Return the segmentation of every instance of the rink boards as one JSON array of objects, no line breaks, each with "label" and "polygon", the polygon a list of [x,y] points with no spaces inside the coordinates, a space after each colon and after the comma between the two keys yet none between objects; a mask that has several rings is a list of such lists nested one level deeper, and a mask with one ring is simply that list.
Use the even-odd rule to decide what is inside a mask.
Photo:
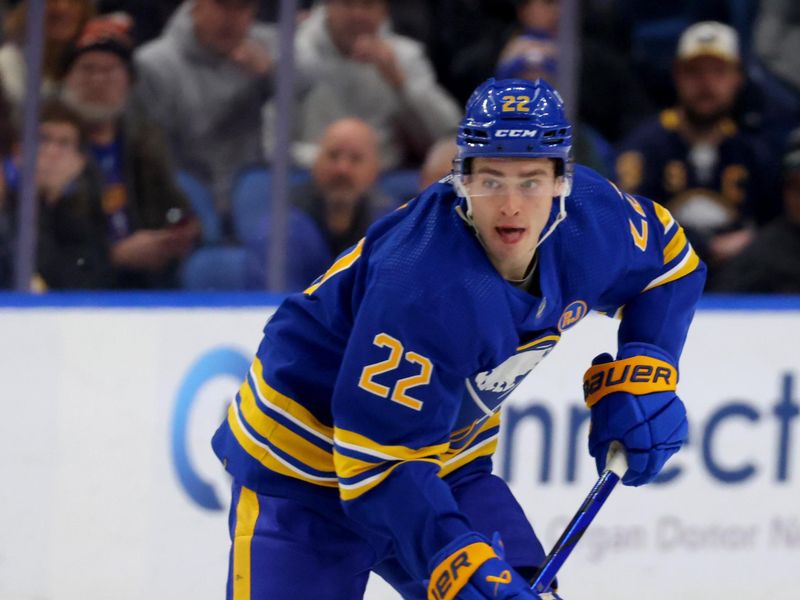
[{"label": "rink boards", "polygon": [[[4,400],[0,425],[0,600],[112,598],[119,599],[221,599],[226,571],[228,480],[207,444],[244,372],[278,298],[266,296],[153,296],[54,297],[33,301],[12,296],[0,299],[0,388]],[[690,444],[668,464],[665,482],[638,489],[618,488],[559,576],[566,599],[650,600],[767,597],[777,600],[794,598],[800,579],[800,417],[800,299],[710,301],[698,312],[682,359],[680,389],[691,418]],[[494,466],[511,484],[547,547],[552,544],[596,477],[586,450],[587,417],[580,398],[582,374],[594,354],[614,348],[616,321],[591,315],[564,335],[557,347],[517,389],[504,410],[504,429]],[[367,599],[380,600],[396,597],[379,581],[370,584]]]}]

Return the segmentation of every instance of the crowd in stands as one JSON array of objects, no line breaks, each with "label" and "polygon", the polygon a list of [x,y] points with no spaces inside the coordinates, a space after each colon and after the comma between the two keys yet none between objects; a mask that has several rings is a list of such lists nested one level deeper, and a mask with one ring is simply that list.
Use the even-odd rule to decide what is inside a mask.
[{"label": "crowd in stands", "polygon": [[[289,148],[275,147],[278,48],[277,0],[46,0],[36,185],[39,200],[36,273],[30,289],[265,289],[270,265],[272,161],[277,152],[289,153],[291,165],[286,261],[286,290],[302,290],[342,252],[361,238],[371,223],[449,173],[456,152],[455,133],[468,93],[487,77],[543,78],[555,83],[566,65],[559,52],[560,0],[300,0],[294,44],[295,73]],[[581,0],[574,147],[575,160],[599,171],[626,192],[650,197],[670,209],[709,268],[709,292],[800,293],[800,7],[794,0],[678,0],[668,3],[644,3],[631,0]],[[0,63],[0,289],[12,284],[21,175],[21,125],[24,112],[26,1],[0,2],[3,24]]]}]

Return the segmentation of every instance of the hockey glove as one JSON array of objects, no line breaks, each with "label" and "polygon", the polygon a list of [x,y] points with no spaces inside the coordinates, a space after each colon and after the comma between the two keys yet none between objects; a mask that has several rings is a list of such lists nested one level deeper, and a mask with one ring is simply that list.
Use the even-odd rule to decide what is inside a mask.
[{"label": "hockey glove", "polygon": [[[467,533],[455,539],[436,554],[431,561],[431,575],[428,591],[428,600],[539,600],[539,596],[530,589],[530,584],[510,567],[501,557],[502,549],[491,546],[486,538],[476,533]],[[495,539],[495,546],[499,546],[499,540]]]},{"label": "hockey glove", "polygon": [[676,394],[677,372],[670,358],[657,347],[647,344],[627,344],[622,348],[616,361],[607,353],[597,356],[584,377],[584,393],[587,405],[591,410],[589,442],[589,453],[595,458],[598,474],[604,470],[609,447],[612,441],[617,440],[622,443],[627,453],[628,469],[623,479],[624,484],[634,486],[646,484],[655,478],[669,457],[677,451],[687,439],[688,427],[684,404]]}]

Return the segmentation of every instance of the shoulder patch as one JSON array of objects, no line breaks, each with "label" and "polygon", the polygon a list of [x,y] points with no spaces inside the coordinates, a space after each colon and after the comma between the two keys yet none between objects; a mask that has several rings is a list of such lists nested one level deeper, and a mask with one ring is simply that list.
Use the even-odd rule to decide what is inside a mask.
[{"label": "shoulder patch", "polygon": [[573,326],[588,313],[587,303],[581,300],[576,300],[567,305],[562,313],[558,323],[558,327],[559,331],[564,331]]}]

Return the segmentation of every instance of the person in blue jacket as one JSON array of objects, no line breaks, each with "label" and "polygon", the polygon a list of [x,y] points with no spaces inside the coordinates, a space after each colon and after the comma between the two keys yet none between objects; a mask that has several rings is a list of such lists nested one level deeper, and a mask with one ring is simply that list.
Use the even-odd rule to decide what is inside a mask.
[{"label": "person in blue jacket", "polygon": [[363,239],[340,255],[330,268],[304,291],[287,297],[268,322],[252,365],[213,440],[213,448],[233,479],[228,599],[361,599],[371,571],[380,575],[406,599],[540,598],[528,588],[546,554],[508,485],[491,473],[503,401],[590,309],[621,316],[616,357],[602,353],[584,377],[584,389],[591,416],[589,451],[602,471],[611,441],[623,443],[630,466],[622,482],[636,486],[650,482],[687,437],[686,412],[676,393],[678,361],[705,277],[705,267],[668,211],[649,199],[628,195],[592,170],[570,163],[572,130],[557,92],[542,80],[488,80],[474,91],[458,132],[458,152],[452,174],[427,188],[415,199],[372,225]]}]

